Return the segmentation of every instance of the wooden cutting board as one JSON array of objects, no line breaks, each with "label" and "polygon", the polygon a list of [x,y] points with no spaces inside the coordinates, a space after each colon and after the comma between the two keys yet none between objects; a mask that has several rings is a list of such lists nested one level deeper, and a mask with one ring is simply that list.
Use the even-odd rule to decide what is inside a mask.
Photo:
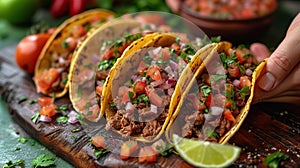
[{"label": "wooden cutting board", "polygon": [[[39,108],[37,104],[30,104],[29,100],[36,99],[42,95],[36,93],[32,77],[19,70],[14,61],[14,46],[11,47],[0,50],[0,92],[2,96],[7,103],[11,117],[30,135],[39,141],[53,152],[72,164],[76,167],[173,167],[192,167],[178,156],[174,154],[164,157],[160,156],[156,163],[148,164],[141,164],[137,162],[137,158],[131,158],[125,161],[121,160],[118,154],[113,153],[109,153],[104,156],[97,159],[94,154],[94,148],[90,143],[90,136],[99,132],[105,134],[104,122],[86,130],[82,124],[64,124],[54,123],[48,124],[40,122],[34,124],[30,118],[37,112]],[[229,142],[242,148],[242,152],[239,158],[231,167],[267,167],[262,163],[267,154],[279,151],[288,155],[290,159],[284,162],[282,167],[300,167],[300,119],[298,110],[300,106],[288,104],[261,103],[252,106],[250,111],[245,121],[242,126]],[[63,104],[68,104],[69,109],[72,109],[68,96],[56,100],[55,104],[59,106]],[[28,100],[20,101],[21,96],[26,96]],[[73,129],[80,130],[76,132],[72,132]],[[114,141],[114,139],[109,139],[109,141]],[[66,114],[70,111],[64,111]]]}]

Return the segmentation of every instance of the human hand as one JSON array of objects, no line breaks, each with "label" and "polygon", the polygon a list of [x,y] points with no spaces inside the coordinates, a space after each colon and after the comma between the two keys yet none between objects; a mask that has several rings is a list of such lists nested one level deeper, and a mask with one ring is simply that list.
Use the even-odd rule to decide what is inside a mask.
[{"label": "human hand", "polygon": [[[300,12],[294,19],[290,25],[287,32],[285,37],[276,50],[272,53],[263,70],[257,81],[254,93],[253,103],[262,102],[275,102],[296,103],[300,104],[300,35]],[[259,52],[263,49],[259,45],[253,44],[250,48],[256,56],[255,52]],[[258,61],[261,61],[269,56],[266,52],[265,53],[257,56]]]}]

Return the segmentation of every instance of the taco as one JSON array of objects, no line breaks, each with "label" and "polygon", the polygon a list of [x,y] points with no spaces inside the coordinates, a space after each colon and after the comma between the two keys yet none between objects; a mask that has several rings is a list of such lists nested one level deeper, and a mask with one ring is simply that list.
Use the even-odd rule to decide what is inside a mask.
[{"label": "taco", "polygon": [[[253,56],[250,50],[241,45],[234,49],[230,43],[226,42],[220,42],[196,72],[194,76],[178,104],[177,108],[172,115],[171,120],[168,124],[165,135],[170,143],[172,138],[173,133],[186,138],[210,141],[225,144],[234,134],[238,130],[248,113],[253,96],[255,82],[265,64],[265,61],[259,64]],[[204,53],[199,52],[195,55],[200,55]]]},{"label": "taco", "polygon": [[94,9],[82,13],[78,15],[72,17],[63,22],[56,30],[50,38],[45,45],[37,61],[35,69],[35,73],[33,79],[37,88],[37,92],[47,95],[55,97],[61,97],[67,93],[68,89],[69,81],[68,76],[69,74],[70,64],[72,60],[73,53],[77,46],[84,38],[90,29],[100,26],[104,22],[108,21],[114,14],[110,11],[98,9]]},{"label": "taco", "polygon": [[[102,105],[101,113],[105,114],[107,122],[106,129],[116,132],[125,137],[134,137],[136,140],[149,142],[158,139],[165,129],[170,119],[172,113],[180,99],[180,91],[184,89],[188,82],[181,77],[184,69],[188,67],[188,63],[192,60],[197,50],[203,46],[198,46],[194,43],[187,40],[184,35],[172,33],[153,33],[156,35],[147,35],[131,44],[124,52],[122,57],[117,61],[111,70],[107,79],[104,85]],[[215,44],[206,46],[206,50],[211,50]],[[187,73],[183,76],[192,76],[192,73]],[[177,92],[174,92],[175,87],[180,87]],[[198,62],[199,66],[202,63]],[[194,70],[198,69],[193,67]]]},{"label": "taco", "polygon": [[[103,25],[88,35],[87,39],[82,44],[76,51],[74,60],[71,65],[70,82],[69,92],[71,101],[75,110],[79,112],[85,116],[85,118],[91,121],[97,121],[102,117],[103,113],[99,114],[101,107],[101,101],[103,86],[106,79],[111,69],[117,60],[121,56],[124,51],[130,44],[146,35],[155,37],[155,34],[151,35],[153,32],[162,31],[162,26],[150,26],[150,24],[141,23],[132,19],[122,19],[124,18],[111,21]],[[134,47],[139,48],[140,44]],[[163,25],[164,31],[166,26]]]}]

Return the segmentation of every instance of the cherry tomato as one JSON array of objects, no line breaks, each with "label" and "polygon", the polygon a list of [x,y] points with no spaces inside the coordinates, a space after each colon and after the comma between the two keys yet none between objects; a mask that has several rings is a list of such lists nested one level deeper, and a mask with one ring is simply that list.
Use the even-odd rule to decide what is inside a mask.
[{"label": "cherry tomato", "polygon": [[71,16],[73,16],[80,13],[84,11],[87,4],[87,0],[70,0],[70,5],[69,3],[70,7],[69,14]]},{"label": "cherry tomato", "polygon": [[62,16],[66,14],[68,9],[69,1],[70,0],[52,0],[51,8],[50,11],[52,16],[57,18]]},{"label": "cherry tomato", "polygon": [[43,106],[47,106],[53,104],[54,103],[54,99],[50,97],[39,97],[38,100],[38,104],[43,107]]},{"label": "cherry tomato", "polygon": [[136,141],[130,140],[128,141],[126,141],[122,144],[120,152],[120,156],[122,160],[128,159],[136,150],[137,152],[138,146],[138,145]]},{"label": "cherry tomato", "polygon": [[105,148],[106,147],[105,142],[105,140],[103,136],[99,134],[94,136],[91,138],[91,140],[92,144],[96,147],[101,148]]},{"label": "cherry tomato", "polygon": [[48,34],[40,33],[42,34],[29,35],[22,39],[18,44],[16,48],[15,57],[16,62],[19,67],[23,70],[30,74],[33,74],[34,72],[36,62],[44,46],[51,35],[47,33]]}]

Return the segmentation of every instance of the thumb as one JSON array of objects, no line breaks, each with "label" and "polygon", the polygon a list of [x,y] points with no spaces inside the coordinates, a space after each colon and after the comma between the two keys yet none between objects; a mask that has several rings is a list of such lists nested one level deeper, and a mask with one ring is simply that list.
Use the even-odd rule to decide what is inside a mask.
[{"label": "thumb", "polygon": [[[296,18],[293,21],[286,36],[279,46],[278,47],[272,54],[269,59],[266,65],[264,73],[260,78],[258,82],[258,86],[262,89],[266,91],[269,91],[275,88],[291,71],[299,62],[300,60],[300,36],[299,38],[300,30],[300,14],[298,14]],[[294,28],[292,30],[291,27],[293,27]]]}]

